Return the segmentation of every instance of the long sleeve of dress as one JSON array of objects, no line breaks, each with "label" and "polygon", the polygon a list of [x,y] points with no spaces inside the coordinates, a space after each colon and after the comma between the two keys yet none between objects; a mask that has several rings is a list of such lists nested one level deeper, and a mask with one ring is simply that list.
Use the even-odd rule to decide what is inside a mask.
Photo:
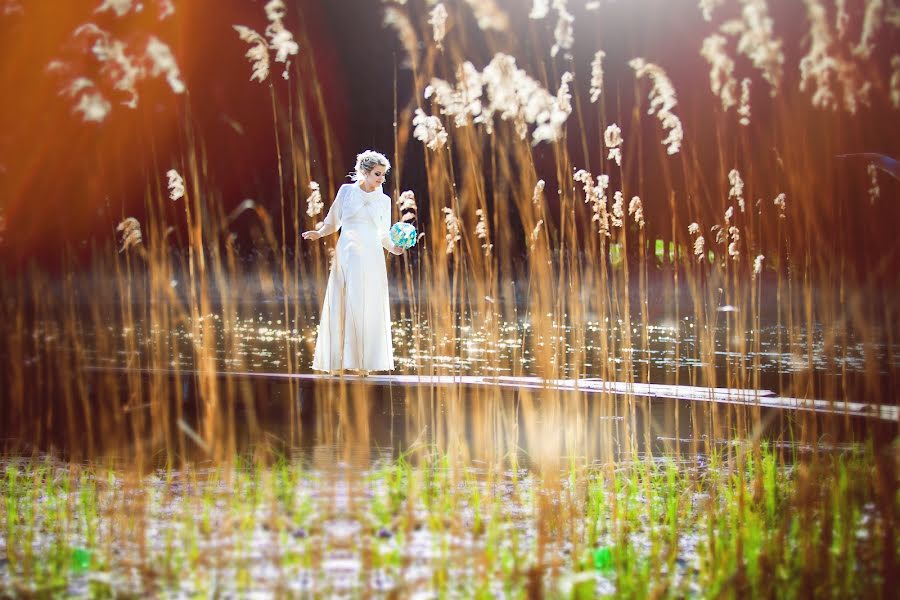
[{"label": "long sleeve of dress", "polygon": [[341,221],[343,200],[346,195],[345,186],[341,186],[323,222],[322,226],[318,230],[321,236],[327,236],[339,230],[341,226]]},{"label": "long sleeve of dress", "polygon": [[378,222],[379,234],[382,246],[390,252],[394,246],[390,239],[391,209],[391,203],[390,199],[387,195],[383,195],[380,201],[378,216],[379,214]]}]

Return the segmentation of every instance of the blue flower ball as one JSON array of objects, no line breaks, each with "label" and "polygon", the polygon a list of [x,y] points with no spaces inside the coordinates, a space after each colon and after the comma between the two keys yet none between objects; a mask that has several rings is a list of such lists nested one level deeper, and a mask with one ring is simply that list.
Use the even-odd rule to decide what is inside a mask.
[{"label": "blue flower ball", "polygon": [[392,225],[389,232],[390,239],[393,244],[404,249],[408,249],[415,245],[417,240],[417,232],[414,226],[405,222],[397,222]]}]

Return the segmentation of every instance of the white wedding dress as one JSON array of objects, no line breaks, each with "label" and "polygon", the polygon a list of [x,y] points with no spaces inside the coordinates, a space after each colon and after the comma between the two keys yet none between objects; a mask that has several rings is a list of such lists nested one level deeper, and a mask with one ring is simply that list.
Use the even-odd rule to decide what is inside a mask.
[{"label": "white wedding dress", "polygon": [[373,371],[393,370],[393,358],[386,264],[383,250],[391,247],[389,232],[391,212],[390,198],[383,193],[380,186],[372,192],[366,192],[357,184],[344,184],[339,190],[319,232],[328,235],[340,229],[340,234],[328,280],[318,332],[312,368],[323,371],[346,369]]}]

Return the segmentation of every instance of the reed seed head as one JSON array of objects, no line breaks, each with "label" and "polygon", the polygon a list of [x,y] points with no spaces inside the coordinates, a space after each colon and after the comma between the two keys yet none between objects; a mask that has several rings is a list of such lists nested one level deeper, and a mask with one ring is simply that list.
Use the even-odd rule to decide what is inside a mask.
[{"label": "reed seed head", "polygon": [[591,66],[590,95],[590,102],[595,103],[599,100],[603,89],[603,59],[605,56],[605,52],[601,50],[596,52],[592,61]]},{"label": "reed seed head", "polygon": [[722,5],[725,0],[699,0],[699,5],[703,18],[707,21],[711,21],[713,12],[717,7]]},{"label": "reed seed head", "polygon": [[641,200],[638,196],[634,196],[630,201],[628,211],[629,215],[633,215],[634,220],[640,229],[643,229],[645,224],[644,219]]},{"label": "reed seed head", "polygon": [[698,260],[701,260],[704,256],[704,250],[705,240],[702,235],[698,235],[694,241],[693,245],[694,253]]},{"label": "reed seed head", "polygon": [[437,150],[444,147],[448,138],[448,134],[438,117],[431,115],[426,115],[421,109],[417,108],[412,123],[414,127],[413,135],[418,140],[422,142],[431,150]]},{"label": "reed seed head", "polygon": [[533,193],[532,202],[534,205],[538,205],[543,195],[543,191],[545,186],[544,180],[540,179],[536,182]]},{"label": "reed seed head", "polygon": [[479,28],[482,30],[489,30],[504,31],[508,29],[509,25],[509,17],[497,5],[494,0],[465,0],[472,10]]},{"label": "reed seed head", "polygon": [[535,20],[540,20],[545,18],[549,14],[550,4],[549,0],[533,0],[533,5],[528,18]]},{"label": "reed seed head", "polygon": [[174,169],[167,170],[169,196],[172,201],[176,201],[184,196],[185,192],[184,181],[180,174]]},{"label": "reed seed head", "polygon": [[133,217],[127,217],[116,226],[116,231],[121,233],[121,246],[119,253],[124,252],[133,246],[142,243],[141,227],[139,221]]},{"label": "reed seed head", "polygon": [[734,76],[735,63],[728,54],[725,48],[727,42],[726,38],[717,32],[704,39],[701,49],[701,55],[710,63],[710,86],[713,93],[720,99],[723,109],[727,110],[736,104],[736,98],[737,82]]},{"label": "reed seed head", "polygon": [[737,110],[739,117],[739,122],[742,126],[746,126],[750,124],[750,117],[751,113],[750,104],[750,89],[751,81],[748,77],[741,80],[741,93],[740,102]]},{"label": "reed seed head", "polygon": [[757,276],[761,273],[763,261],[765,256],[759,253],[754,260],[752,276],[751,278],[755,280]]},{"label": "reed seed head", "polygon": [[779,193],[773,201],[773,203],[779,210],[779,218],[786,218],[786,197],[785,193]]},{"label": "reed seed head", "polygon": [[404,222],[412,221],[417,219],[417,205],[415,199],[414,191],[408,190],[401,193],[397,202],[401,217],[401,221]]},{"label": "reed seed head", "polygon": [[456,245],[461,239],[461,228],[459,220],[451,208],[447,207],[443,207],[442,210],[447,231],[445,235],[447,242],[447,246],[446,253],[449,255],[453,253]]},{"label": "reed seed head", "polygon": [[[729,199],[733,198],[737,200],[741,213],[745,212],[745,201],[743,195],[744,184],[740,175],[737,169],[733,169],[728,173],[729,182],[731,186],[729,192]],[[726,213],[726,223],[731,217],[731,213]]]},{"label": "reed seed head", "polygon": [[652,87],[648,96],[650,104],[647,114],[651,115],[656,114],[664,129],[669,132],[662,144],[667,146],[667,153],[671,155],[679,152],[683,138],[683,129],[680,119],[671,111],[677,104],[675,91],[670,79],[660,67],[641,58],[635,58],[628,62],[638,78],[649,77],[652,83]]},{"label": "reed seed head", "polygon": [[551,56],[556,57],[560,50],[564,50],[568,54],[574,43],[574,16],[568,12],[566,5],[566,0],[553,0],[553,6],[556,10],[558,15],[557,22],[554,32],[555,43],[551,49]]},{"label": "reed seed head", "polygon": [[321,195],[319,183],[312,181],[308,184],[311,192],[307,199],[306,198],[307,206],[306,214],[310,217],[314,217],[322,212],[324,207],[324,203]]},{"label": "reed seed head", "polygon": [[430,12],[428,23],[433,27],[433,37],[437,48],[442,50],[443,48],[442,42],[446,34],[446,22],[448,15],[443,3],[438,2]]}]

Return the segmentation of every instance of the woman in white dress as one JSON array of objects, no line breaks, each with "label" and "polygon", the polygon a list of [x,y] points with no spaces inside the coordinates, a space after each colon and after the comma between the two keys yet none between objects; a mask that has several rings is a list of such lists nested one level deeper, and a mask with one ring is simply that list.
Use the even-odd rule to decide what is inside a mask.
[{"label": "woman in white dress", "polygon": [[317,229],[301,233],[304,240],[315,240],[341,230],[328,280],[316,344],[312,369],[333,372],[347,369],[358,370],[365,376],[370,371],[392,370],[394,366],[388,293],[388,282],[383,248],[396,255],[403,254],[404,250],[390,242],[391,199],[381,191],[390,163],[384,155],[373,151],[365,151],[357,156],[355,171],[350,175],[354,183],[342,185],[322,224]]}]

